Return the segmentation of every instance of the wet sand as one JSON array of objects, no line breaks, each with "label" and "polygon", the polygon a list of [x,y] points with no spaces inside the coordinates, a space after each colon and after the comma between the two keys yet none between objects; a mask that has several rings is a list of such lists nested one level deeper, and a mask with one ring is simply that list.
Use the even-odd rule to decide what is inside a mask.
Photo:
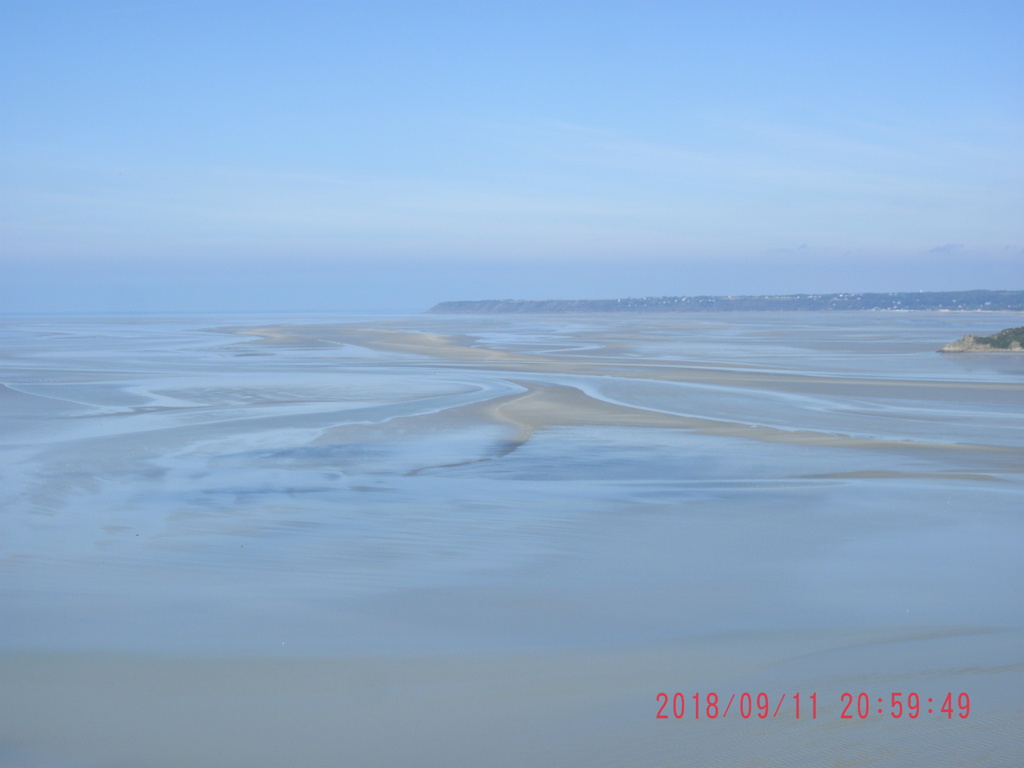
[{"label": "wet sand", "polygon": [[[1019,662],[1020,633],[974,631],[848,631],[723,636],[641,648],[419,657],[355,657],[330,659],[176,658],[123,655],[1,655],[0,669],[6,692],[0,703],[0,736],[17,735],[7,744],[46,744],[45,752],[0,748],[0,763],[12,766],[101,765],[267,768],[283,765],[384,767],[406,765],[443,768],[455,764],[499,768],[516,765],[595,766],[786,766],[1009,765],[1024,747],[1019,700],[1005,695],[1007,684],[1024,684],[1024,664]],[[892,686],[935,700],[915,717],[892,718]],[[970,693],[970,716],[955,703],[952,719],[937,710],[948,690]],[[871,693],[871,711],[863,720],[855,712],[860,691]],[[717,718],[708,718],[706,693],[721,697]],[[675,693],[686,694],[682,719],[674,716]],[[853,692],[852,718],[843,718],[847,692]],[[753,693],[753,708],[743,712],[740,696]],[[694,718],[693,694],[702,694],[700,718]],[[769,707],[759,710],[756,696],[768,693]],[[796,719],[794,694],[801,693],[801,718]],[[657,695],[664,692],[669,696],[667,708]]]},{"label": "wet sand", "polygon": [[[798,393],[819,391],[840,392],[845,386],[867,391],[874,397],[913,389],[916,398],[922,389],[969,394],[989,401],[1006,395],[1009,403],[1020,398],[1020,385],[985,382],[940,382],[808,377],[778,373],[752,372],[730,367],[711,369],[641,359],[602,365],[593,361],[506,352],[477,346],[471,336],[329,326],[287,329],[263,328],[244,331],[260,337],[266,343],[314,347],[325,343],[354,344],[377,350],[435,357],[455,363],[483,365],[487,370],[503,373],[525,372],[537,376],[548,374],[697,383]],[[508,424],[515,428],[514,443],[526,441],[536,430],[554,426],[612,426],[692,430],[708,435],[717,435],[772,443],[880,450],[913,454],[919,451],[977,451],[1006,455],[995,464],[1001,471],[1024,472],[1024,447],[867,438],[809,430],[772,428],[767,426],[694,417],[629,406],[598,399],[574,387],[545,385],[508,377],[508,381],[524,388],[525,392],[491,400],[471,409],[473,418]],[[926,474],[886,473],[880,470],[858,476],[930,476]],[[962,479],[993,479],[985,473],[963,473]]]},{"label": "wet sand", "polygon": [[1005,453],[1019,457],[1024,456],[1024,451],[1008,447],[962,444],[952,445],[946,444],[857,438],[845,435],[826,434],[804,430],[788,430],[695,418],[625,406],[596,399],[572,387],[526,386],[528,392],[490,403],[486,409],[486,417],[514,425],[517,430],[516,440],[524,441],[538,429],[554,426],[602,426],[692,430],[699,433],[773,443],[848,448],[913,451],[918,450],[957,450]]},{"label": "wet sand", "polygon": [[[6,509],[0,567],[0,766],[420,766],[664,768],[668,766],[1006,766],[1024,753],[1024,599],[1021,573],[1024,385],[1012,359],[966,363],[924,356],[951,321],[871,317],[850,331],[838,319],[811,317],[787,329],[786,321],[574,320],[411,318],[345,325],[237,325],[218,330],[222,345],[186,326],[151,362],[152,342],[133,325],[118,349],[84,357],[89,343],[70,339],[67,361],[41,341],[22,358],[12,352],[4,385]],[[765,693],[775,714],[742,716],[740,695]],[[921,715],[893,717],[893,693],[921,698]],[[924,340],[881,355],[911,330]],[[718,718],[707,710],[709,692],[719,695]],[[960,693],[970,697],[970,716],[961,719]],[[938,711],[952,693],[952,718]],[[689,709],[673,714],[676,692]],[[96,338],[120,339],[115,325]]]}]

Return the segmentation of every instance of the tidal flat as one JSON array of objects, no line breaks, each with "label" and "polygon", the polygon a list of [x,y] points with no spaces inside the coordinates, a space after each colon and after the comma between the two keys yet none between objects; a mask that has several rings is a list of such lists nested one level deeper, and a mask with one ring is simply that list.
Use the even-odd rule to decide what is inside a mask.
[{"label": "tidal flat", "polygon": [[[936,353],[950,339],[1021,324],[1020,313],[796,312],[601,316],[8,317],[0,319],[0,767],[472,766],[1006,766],[1024,752],[1024,359],[1016,355],[953,356]],[[772,710],[760,718],[756,695],[764,692]]]}]

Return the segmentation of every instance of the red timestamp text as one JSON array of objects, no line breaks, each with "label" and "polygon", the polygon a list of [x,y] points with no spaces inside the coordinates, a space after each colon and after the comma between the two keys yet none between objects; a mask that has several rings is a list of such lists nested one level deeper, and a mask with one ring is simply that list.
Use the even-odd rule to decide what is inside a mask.
[{"label": "red timestamp text", "polygon": [[727,717],[732,713],[734,717],[765,719],[778,717],[781,711],[787,716],[791,715],[798,719],[802,716],[817,718],[817,693],[804,696],[800,693],[782,695],[776,698],[765,692],[733,694],[726,700],[715,692],[702,693],[696,692],[687,696],[679,691],[670,697],[667,693],[661,692],[655,697],[660,704],[656,715],[657,719],[682,719],[688,717],[693,719]]},{"label": "red timestamp text", "polygon": [[872,715],[887,715],[894,719],[906,718],[915,719],[923,715],[939,715],[953,720],[954,714],[960,719],[966,719],[970,716],[971,702],[969,694],[963,691],[955,695],[951,692],[932,697],[924,697],[916,692],[890,692],[887,696],[873,697],[865,692],[855,693],[845,692],[841,696],[842,708],[841,719],[866,719]]},{"label": "red timestamp text", "polygon": [[[705,693],[660,692],[655,696],[658,704],[655,719],[714,719],[727,717],[763,720],[784,717],[815,719],[819,716],[819,696],[818,692],[774,695],[763,691],[736,693],[726,696],[713,691]],[[890,692],[883,696],[873,696],[865,692],[843,692],[836,708],[839,719],[848,720],[882,716],[898,719],[904,718],[914,720],[927,715],[966,720],[971,714],[971,700],[968,693],[943,692],[931,697],[915,692]]]}]

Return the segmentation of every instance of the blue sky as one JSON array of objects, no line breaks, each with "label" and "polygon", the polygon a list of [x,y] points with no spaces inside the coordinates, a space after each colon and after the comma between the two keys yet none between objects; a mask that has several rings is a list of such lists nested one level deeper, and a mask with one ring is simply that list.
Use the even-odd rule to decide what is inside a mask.
[{"label": "blue sky", "polygon": [[0,311],[420,311],[441,300],[869,290],[1024,288],[1024,52],[1024,2],[503,2],[64,2],[0,0]]}]

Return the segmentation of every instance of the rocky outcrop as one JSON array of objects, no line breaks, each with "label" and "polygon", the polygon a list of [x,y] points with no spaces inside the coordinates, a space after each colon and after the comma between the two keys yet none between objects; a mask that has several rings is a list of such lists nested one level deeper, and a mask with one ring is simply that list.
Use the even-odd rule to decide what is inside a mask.
[{"label": "rocky outcrop", "polygon": [[1024,327],[1017,327],[1004,330],[990,336],[978,337],[972,334],[968,334],[961,338],[942,347],[939,352],[1024,352]]}]

